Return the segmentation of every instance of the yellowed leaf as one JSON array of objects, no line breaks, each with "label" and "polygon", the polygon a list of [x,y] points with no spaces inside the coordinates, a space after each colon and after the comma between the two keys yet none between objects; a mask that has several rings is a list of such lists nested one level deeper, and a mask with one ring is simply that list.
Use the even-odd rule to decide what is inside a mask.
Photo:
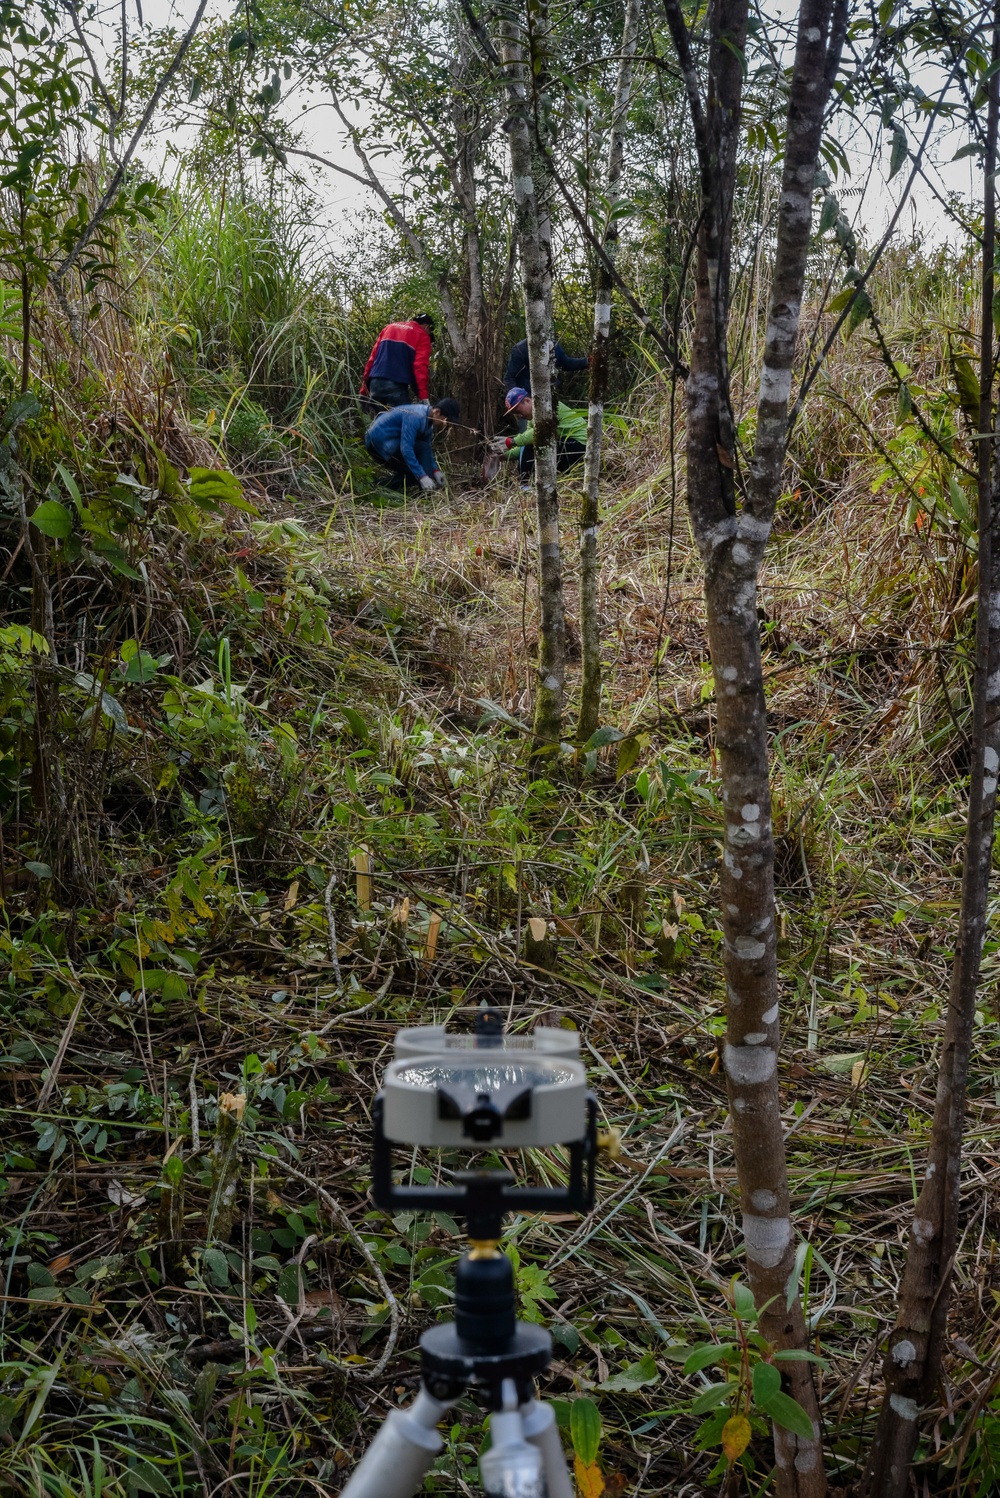
[{"label": "yellowed leaf", "polygon": [[288,889],[284,902],[284,909],[287,913],[292,910],[297,902],[299,890],[299,880],[294,880]]},{"label": "yellowed leaf", "polygon": [[852,1087],[857,1088],[862,1084],[865,1076],[866,1064],[863,1058],[853,1064],[851,1071],[851,1083]]},{"label": "yellowed leaf", "polygon": [[584,1464],[577,1455],[574,1460],[574,1468],[579,1498],[600,1498],[604,1491],[605,1485],[602,1473],[596,1463]]},{"label": "yellowed leaf", "polygon": [[751,1438],[751,1427],[748,1419],[743,1415],[736,1415],[727,1420],[722,1431],[722,1446],[724,1454],[730,1462],[734,1462],[743,1454]]}]

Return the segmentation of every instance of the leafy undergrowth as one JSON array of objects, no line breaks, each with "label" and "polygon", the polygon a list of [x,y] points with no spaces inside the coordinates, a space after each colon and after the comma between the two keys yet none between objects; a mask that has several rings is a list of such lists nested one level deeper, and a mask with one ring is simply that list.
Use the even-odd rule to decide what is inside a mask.
[{"label": "leafy undergrowth", "polygon": [[[369,1107],[396,1028],[494,1002],[518,1029],[541,1021],[578,1027],[604,1121],[623,1130],[623,1156],[599,1168],[599,1204],[590,1220],[517,1218],[509,1227],[524,1314],[551,1326],[558,1352],[549,1382],[567,1442],[613,1494],[697,1494],[714,1485],[724,1422],[750,1413],[740,1460],[752,1491],[768,1471],[768,1432],[750,1402],[767,1384],[741,1286],[734,1176],[718,1048],[723,1026],[715,899],[719,847],[710,684],[696,570],[668,468],[640,468],[637,443],[611,456],[601,607],[612,723],[583,754],[532,770],[524,757],[535,614],[531,500],[508,480],[396,507],[313,469],[291,497],[251,478],[230,491],[205,440],[178,433],[158,449],[119,453],[114,536],[101,551],[94,498],[79,493],[77,568],[57,570],[65,835],[38,842],[28,761],[16,749],[33,732],[32,676],[16,621],[4,632],[5,824],[2,1033],[4,1297],[0,1323],[0,1482],[25,1494],[294,1493],[335,1489],[388,1408],[416,1388],[418,1332],[446,1309],[460,1235],[447,1216],[386,1219],[369,1201]],[[940,703],[960,695],[962,663],[935,650],[943,597],[960,629],[967,563],[959,531],[908,524],[873,463],[830,499],[802,487],[787,501],[761,603],[775,755],[781,953],[786,989],[785,1096],[801,1268],[835,1484],[849,1485],[878,1401],[878,1337],[892,1317],[906,1218],[926,1137],[957,887],[963,804],[960,737]],[[990,1392],[1000,1279],[995,1250],[997,1025],[984,1006],[973,1086],[966,1187],[974,1206],[960,1261],[949,1397],[924,1458],[932,1490],[989,1491],[991,1426],[975,1423]],[[464,1400],[426,1491],[453,1495],[474,1488],[482,1415]],[[49,501],[71,514],[86,472],[66,446]],[[545,966],[523,959],[528,920],[545,922]],[[527,1167],[554,1182],[566,1167],[556,1150]],[[986,952],[987,988],[1000,973],[993,940]]]}]

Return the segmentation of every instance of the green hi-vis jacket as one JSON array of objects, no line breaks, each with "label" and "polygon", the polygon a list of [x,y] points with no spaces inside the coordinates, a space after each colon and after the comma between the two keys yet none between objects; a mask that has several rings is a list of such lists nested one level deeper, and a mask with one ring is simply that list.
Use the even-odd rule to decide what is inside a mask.
[{"label": "green hi-vis jacket", "polygon": [[[587,411],[571,408],[559,401],[557,415],[558,436],[562,439],[573,438],[585,446],[587,435]],[[508,448],[517,449],[533,444],[533,422],[525,431],[508,439]]]}]

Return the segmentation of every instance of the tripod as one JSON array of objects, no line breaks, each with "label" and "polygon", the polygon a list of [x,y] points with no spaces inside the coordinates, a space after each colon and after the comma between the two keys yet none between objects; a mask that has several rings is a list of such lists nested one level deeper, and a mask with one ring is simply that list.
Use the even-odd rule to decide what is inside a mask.
[{"label": "tripod", "polygon": [[[529,1050],[505,1049],[500,1012],[483,1008],[477,1016],[473,1049],[449,1053],[443,1031],[416,1029],[397,1036],[397,1061],[388,1068],[383,1089],[373,1103],[373,1199],[388,1213],[410,1210],[446,1211],[465,1219],[470,1244],[455,1269],[455,1320],[429,1327],[420,1338],[422,1387],[410,1407],[392,1410],[344,1489],[340,1498],[413,1498],[444,1443],[436,1427],[462,1395],[470,1390],[491,1414],[491,1445],[479,1463],[486,1498],[573,1498],[573,1490],[552,1408],[535,1397],[535,1379],[550,1366],[553,1341],[545,1328],[517,1320],[513,1266],[499,1246],[504,1216],[510,1210],[587,1212],[593,1207],[597,1130],[597,1102],[585,1089],[585,1075],[564,1035],[539,1030]],[[509,1137],[514,1146],[567,1142],[569,1165],[566,1187],[519,1186],[507,1170],[481,1169],[454,1172],[452,1185],[397,1185],[392,1176],[392,1141],[443,1146],[457,1138],[480,1146],[495,1138]]]},{"label": "tripod", "polygon": [[460,1260],[456,1271],[455,1321],[433,1326],[421,1336],[422,1387],[409,1408],[392,1410],[343,1491],[342,1498],[412,1498],[445,1442],[435,1427],[465,1390],[473,1390],[491,1412],[492,1445],[479,1464],[487,1498],[573,1498],[573,1490],[552,1408],[535,1397],[534,1380],[551,1362],[551,1337],[544,1328],[515,1320],[514,1278],[510,1261],[491,1240],[476,1240]]}]

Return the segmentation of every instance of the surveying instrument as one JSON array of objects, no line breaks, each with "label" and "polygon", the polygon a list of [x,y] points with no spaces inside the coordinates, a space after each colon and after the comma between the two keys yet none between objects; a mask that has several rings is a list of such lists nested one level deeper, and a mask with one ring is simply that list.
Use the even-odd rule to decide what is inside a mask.
[{"label": "surveying instrument", "polygon": [[[480,1473],[487,1498],[575,1498],[552,1408],[535,1396],[535,1379],[550,1366],[553,1340],[544,1327],[517,1320],[513,1265],[499,1247],[505,1214],[510,1211],[589,1211],[593,1205],[598,1106],[587,1085],[576,1032],[541,1027],[524,1037],[505,1034],[501,1012],[483,1007],[477,1013],[474,1035],[448,1034],[443,1025],[402,1029],[373,1108],[373,1198],[385,1211],[444,1211],[465,1219],[470,1246],[458,1261],[455,1280],[455,1320],[429,1327],[421,1337],[421,1389],[412,1405],[391,1412],[342,1492],[341,1498],[413,1498],[444,1443],[436,1427],[466,1390],[490,1411],[491,1446],[480,1459]],[[448,1149],[533,1148],[560,1144],[569,1148],[568,1181],[564,1188],[517,1185],[512,1173],[499,1169],[470,1169],[452,1173],[453,1185],[398,1185],[391,1174],[394,1144]]]}]

